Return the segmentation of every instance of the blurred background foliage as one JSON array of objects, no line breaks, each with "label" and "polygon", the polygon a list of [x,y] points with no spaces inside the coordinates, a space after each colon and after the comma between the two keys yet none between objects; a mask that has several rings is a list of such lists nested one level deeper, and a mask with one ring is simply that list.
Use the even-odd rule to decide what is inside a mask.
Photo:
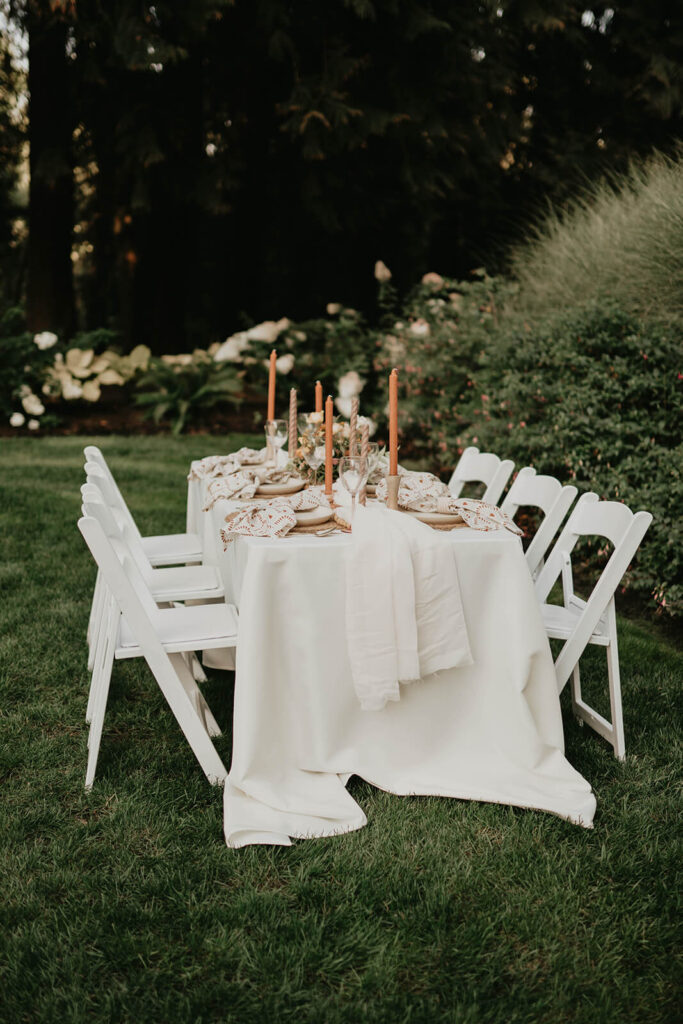
[{"label": "blurred background foliage", "polygon": [[622,172],[633,155],[671,150],[683,119],[683,19],[678,1],[628,0],[586,6],[562,0],[502,0],[474,3],[434,0],[189,0],[150,4],[123,0],[0,0],[0,302],[26,305],[28,329],[55,331],[64,337],[101,327],[117,331],[126,349],[143,342],[158,354],[193,350],[263,318],[318,316],[331,299],[376,315],[372,265],[380,258],[390,265],[400,292],[433,267],[455,279],[484,264],[493,274],[507,268],[507,247],[550,202],[561,206],[605,168]]}]

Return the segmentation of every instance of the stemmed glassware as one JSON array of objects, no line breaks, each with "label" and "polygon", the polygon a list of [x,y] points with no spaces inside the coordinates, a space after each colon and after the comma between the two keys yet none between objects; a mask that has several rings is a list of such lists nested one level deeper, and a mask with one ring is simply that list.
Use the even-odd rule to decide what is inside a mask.
[{"label": "stemmed glassware", "polygon": [[313,472],[313,483],[315,481],[318,470],[325,460],[325,445],[319,445],[311,449],[304,449],[304,459]]},{"label": "stemmed glassware", "polygon": [[353,525],[357,495],[367,481],[368,473],[367,459],[360,456],[348,456],[342,458],[339,463],[339,477],[344,487],[351,495],[351,522]]},{"label": "stemmed glassware", "polygon": [[268,451],[268,460],[271,465],[277,466],[278,460],[277,455],[280,450],[288,439],[288,433],[289,425],[287,420],[281,419],[274,419],[272,420],[267,420],[264,427]]}]

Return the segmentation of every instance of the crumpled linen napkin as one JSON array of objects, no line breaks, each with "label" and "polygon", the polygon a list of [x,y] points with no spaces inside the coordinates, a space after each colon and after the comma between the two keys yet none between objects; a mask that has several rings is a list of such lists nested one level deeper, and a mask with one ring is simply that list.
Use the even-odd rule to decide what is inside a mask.
[{"label": "crumpled linen napkin", "polygon": [[297,524],[296,512],[311,511],[319,507],[329,507],[329,503],[323,495],[313,494],[305,490],[289,496],[278,497],[267,501],[250,504],[229,514],[225,519],[226,528],[221,529],[220,534],[225,548],[238,535],[265,537],[283,537]]},{"label": "crumpled linen napkin", "polygon": [[[517,535],[523,535],[522,531],[506,513],[496,506],[478,499],[456,498],[451,495],[446,484],[430,473],[405,472],[400,476],[398,502],[400,508],[416,511],[450,514],[458,514],[468,526],[474,529],[486,531],[504,528]],[[387,492],[386,480],[382,480],[377,487],[377,498],[385,501]]]},{"label": "crumpled linen napkin", "polygon": [[218,477],[208,480],[206,498],[203,511],[210,511],[217,501],[239,498],[253,498],[261,484],[274,484],[285,483],[298,478],[298,474],[283,469],[260,467],[254,468],[244,467],[225,476]]},{"label": "crumpled linen napkin", "polygon": [[441,670],[471,664],[472,660],[461,596],[453,545],[447,538],[416,520],[378,505],[357,508],[346,563],[346,624],[347,646],[354,688],[363,710],[381,710],[387,702],[400,700],[400,686]]},{"label": "crumpled linen napkin", "polygon": [[223,456],[210,456],[192,462],[188,480],[195,480],[219,477],[231,474],[239,470],[241,466],[261,465],[265,462],[266,449],[258,450],[247,447],[243,447],[236,452]]}]

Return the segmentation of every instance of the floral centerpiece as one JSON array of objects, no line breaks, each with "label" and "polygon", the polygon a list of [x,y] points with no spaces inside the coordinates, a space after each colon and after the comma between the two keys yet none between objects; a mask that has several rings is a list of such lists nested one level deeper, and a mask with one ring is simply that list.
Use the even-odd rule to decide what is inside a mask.
[{"label": "floral centerpiece", "polygon": [[[320,411],[300,415],[299,420],[299,429],[297,451],[288,464],[288,468],[294,470],[310,484],[324,484],[325,474],[324,452],[325,446],[325,434],[324,413]],[[333,424],[333,467],[337,466],[340,458],[349,454],[350,424],[335,417]],[[364,423],[368,425],[370,435],[375,432],[376,426],[368,417],[358,416],[357,451],[360,455],[360,430]],[[381,478],[385,452],[382,448],[378,456],[376,471]]]}]

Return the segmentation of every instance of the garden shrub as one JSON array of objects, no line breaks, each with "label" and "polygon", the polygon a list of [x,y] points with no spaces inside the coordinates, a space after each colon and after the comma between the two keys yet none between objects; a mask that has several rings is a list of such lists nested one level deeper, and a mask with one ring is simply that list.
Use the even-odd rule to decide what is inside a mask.
[{"label": "garden shrub", "polygon": [[[432,469],[444,473],[450,470],[460,451],[470,443],[514,460],[518,469],[528,464],[582,490],[595,490],[601,497],[625,502],[635,511],[644,507],[655,517],[628,578],[632,592],[655,601],[661,610],[671,615],[683,614],[683,590],[680,510],[683,504],[683,464],[680,344],[676,329],[626,313],[615,305],[592,304],[552,315],[532,323],[507,318],[482,338],[483,323],[473,323],[473,344],[447,345],[439,358],[430,344],[414,345],[408,356],[414,371],[404,383],[407,402],[414,411],[415,449]],[[440,360],[465,358],[467,369],[443,367],[443,376],[435,376]],[[456,336],[462,336],[465,324],[461,319]],[[455,396],[448,411],[448,398]]]}]

